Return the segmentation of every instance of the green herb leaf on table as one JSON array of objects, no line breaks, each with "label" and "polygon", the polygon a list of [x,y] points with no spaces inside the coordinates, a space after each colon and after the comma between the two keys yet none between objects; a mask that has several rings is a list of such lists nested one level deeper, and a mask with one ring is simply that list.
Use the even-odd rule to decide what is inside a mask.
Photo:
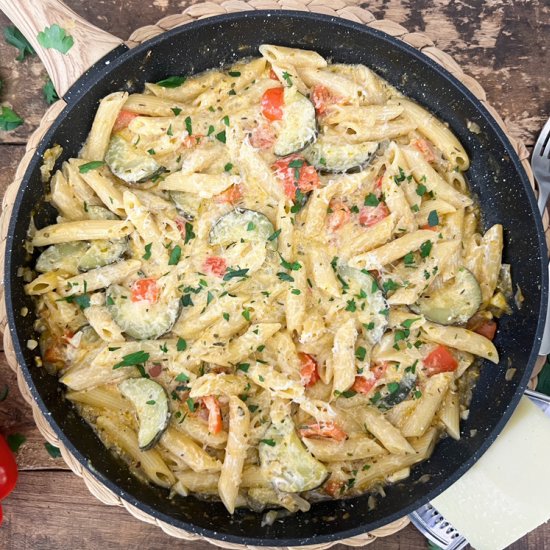
[{"label": "green herb leaf on table", "polygon": [[14,26],[9,26],[4,29],[4,36],[7,43],[17,48],[19,52],[15,60],[22,61],[28,56],[35,55],[35,50],[27,40],[18,29]]},{"label": "green herb leaf on table", "polygon": [[175,88],[180,86],[185,82],[186,78],[187,77],[177,76],[171,76],[158,82],[157,81],[157,85],[165,88]]},{"label": "green herb leaf on table", "polygon": [[50,444],[49,442],[45,442],[44,446],[51,458],[59,458],[61,457],[61,453],[59,448],[55,446]]},{"label": "green herb leaf on table", "polygon": [[59,97],[53,85],[52,81],[49,78],[46,83],[42,89],[46,102],[51,105],[52,104],[59,99]]},{"label": "green herb leaf on table", "polygon": [[55,49],[65,55],[74,45],[74,40],[72,36],[68,34],[65,29],[54,23],[51,27],[45,27],[43,31],[39,32],[37,36],[38,41],[41,46],[48,49]]},{"label": "green herb leaf on table", "polygon": [[11,131],[23,124],[23,120],[10,108],[2,105],[0,115],[0,130],[5,131]]},{"label": "green herb leaf on table", "polygon": [[8,445],[13,453],[17,453],[19,449],[26,441],[26,437],[22,434],[18,433],[7,435],[6,440]]}]

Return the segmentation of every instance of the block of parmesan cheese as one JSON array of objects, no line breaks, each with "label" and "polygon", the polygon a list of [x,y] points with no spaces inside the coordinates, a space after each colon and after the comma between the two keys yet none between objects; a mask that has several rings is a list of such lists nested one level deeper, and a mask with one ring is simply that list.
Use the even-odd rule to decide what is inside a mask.
[{"label": "block of parmesan cheese", "polygon": [[478,462],[461,478],[442,494],[432,501],[432,505],[465,537],[476,550],[501,550],[550,519],[550,476],[547,471],[550,460],[550,419],[524,396],[512,417],[498,438]]}]

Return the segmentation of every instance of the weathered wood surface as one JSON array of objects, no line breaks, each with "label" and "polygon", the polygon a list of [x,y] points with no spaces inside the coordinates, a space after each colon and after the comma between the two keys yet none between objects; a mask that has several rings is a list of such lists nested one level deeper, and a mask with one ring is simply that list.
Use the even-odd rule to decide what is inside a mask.
[{"label": "weathered wood surface", "polygon": [[[450,2],[446,0],[374,0],[362,3],[350,0],[350,4],[360,4],[380,18],[385,17],[400,23],[411,31],[424,31],[433,39],[437,46],[453,56],[468,73],[476,77],[486,91],[490,102],[510,125],[511,131],[531,145],[550,112],[550,86],[547,42],[550,35],[550,4],[545,0],[474,0]],[[0,548],[48,550],[62,548],[96,549],[103,548],[155,548],[184,547],[196,550],[207,550],[208,544],[175,541],[153,526],[140,522],[121,509],[104,506],[89,494],[82,481],[69,472],[62,459],[52,459],[46,451],[43,440],[34,425],[30,411],[17,391],[16,377],[7,366],[4,355],[0,351],[0,393],[6,383],[10,389],[8,398],[0,404],[0,432],[5,433],[20,433],[27,437],[17,456],[21,474],[17,490],[3,503],[5,522],[0,531]],[[0,132],[0,197],[8,185],[24,152],[24,144],[37,125],[47,106],[40,91],[46,80],[45,71],[36,57],[20,62],[15,61],[15,50],[0,37],[0,78],[5,83],[0,95],[0,103],[10,104],[26,123],[14,132]],[[162,17],[179,12],[196,0],[155,0],[149,3],[138,0],[104,0],[100,3],[81,0],[65,0],[69,6],[92,23],[125,39],[138,27],[154,23]],[[410,526],[392,537],[378,540],[370,546],[373,550],[388,549],[414,550],[427,547],[424,538]],[[528,548],[547,549],[550,539],[550,525],[544,525],[510,547],[514,550]],[[0,29],[10,23],[0,14]]]}]

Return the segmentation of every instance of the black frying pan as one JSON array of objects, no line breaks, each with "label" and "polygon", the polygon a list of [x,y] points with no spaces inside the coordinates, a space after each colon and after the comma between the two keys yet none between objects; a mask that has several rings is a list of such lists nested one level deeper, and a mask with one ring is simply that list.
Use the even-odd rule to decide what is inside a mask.
[{"label": "black frying pan", "polygon": [[[174,526],[209,537],[237,543],[277,546],[319,543],[357,535],[396,520],[438,495],[469,469],[495,439],[511,415],[526,386],[537,355],[547,307],[546,243],[533,192],[517,157],[505,135],[478,100],[448,72],[412,48],[386,34],[348,21],[308,13],[284,11],[259,11],[217,17],[196,22],[159,36],[130,51],[118,47],[110,56],[108,64],[97,62],[65,96],[69,103],[46,134],[28,168],[14,207],[7,240],[5,274],[6,302],[10,329],[19,363],[33,395],[52,428],[80,463],[106,486],[139,509]],[[526,297],[521,309],[501,319],[495,343],[501,355],[500,365],[484,364],[472,401],[469,418],[462,423],[462,440],[444,439],[429,460],[416,467],[408,479],[386,488],[386,495],[371,512],[367,505],[367,496],[315,504],[309,513],[299,513],[269,527],[261,527],[261,515],[241,510],[230,517],[221,503],[208,503],[192,498],[167,499],[167,491],[137,482],[122,462],[109,453],[63,395],[56,378],[33,366],[33,353],[26,348],[26,341],[33,336],[33,316],[21,317],[21,306],[33,309],[32,301],[23,293],[23,280],[15,275],[19,267],[30,264],[22,245],[29,226],[31,211],[43,202],[44,185],[40,182],[39,167],[43,151],[57,142],[65,148],[60,162],[76,155],[88,132],[100,98],[115,90],[140,91],[146,81],[157,81],[171,74],[191,74],[258,53],[258,46],[265,42],[317,50],[322,55],[343,63],[364,63],[409,96],[421,103],[450,125],[471,156],[470,183],[482,206],[484,228],[501,222],[505,229],[504,261],[512,264],[513,279]],[[43,205],[36,220],[39,228],[54,221],[54,210]],[[479,135],[468,132],[467,121],[475,121],[481,129]],[[504,374],[511,364],[517,371],[512,381],[506,383]]]}]

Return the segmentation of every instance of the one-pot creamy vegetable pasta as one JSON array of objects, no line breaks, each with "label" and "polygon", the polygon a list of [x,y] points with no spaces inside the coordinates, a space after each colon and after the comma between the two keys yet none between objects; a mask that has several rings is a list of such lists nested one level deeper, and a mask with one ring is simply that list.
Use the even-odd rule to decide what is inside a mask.
[{"label": "one-pot creamy vegetable pasta", "polygon": [[[408,477],[412,466],[428,457],[440,436],[460,437],[459,419],[466,416],[477,356],[498,364],[498,354],[493,342],[497,317],[508,311],[509,267],[501,264],[502,227],[498,224],[479,234],[479,213],[463,175],[470,163],[464,148],[441,121],[405,97],[363,65],[330,64],[315,52],[263,44],[262,57],[186,78],[177,76],[146,85],[143,93],[114,92],[102,100],[81,155],[64,163],[51,177],[48,199],[58,212],[57,223],[29,233],[38,260],[25,291],[36,297],[41,365],[59,376],[69,398],[107,446],[121,455],[137,475],[176,494],[220,498],[231,514],[238,507],[308,510],[312,500],[353,496]],[[62,149],[58,146],[48,151],[43,172],[47,180]]]}]

